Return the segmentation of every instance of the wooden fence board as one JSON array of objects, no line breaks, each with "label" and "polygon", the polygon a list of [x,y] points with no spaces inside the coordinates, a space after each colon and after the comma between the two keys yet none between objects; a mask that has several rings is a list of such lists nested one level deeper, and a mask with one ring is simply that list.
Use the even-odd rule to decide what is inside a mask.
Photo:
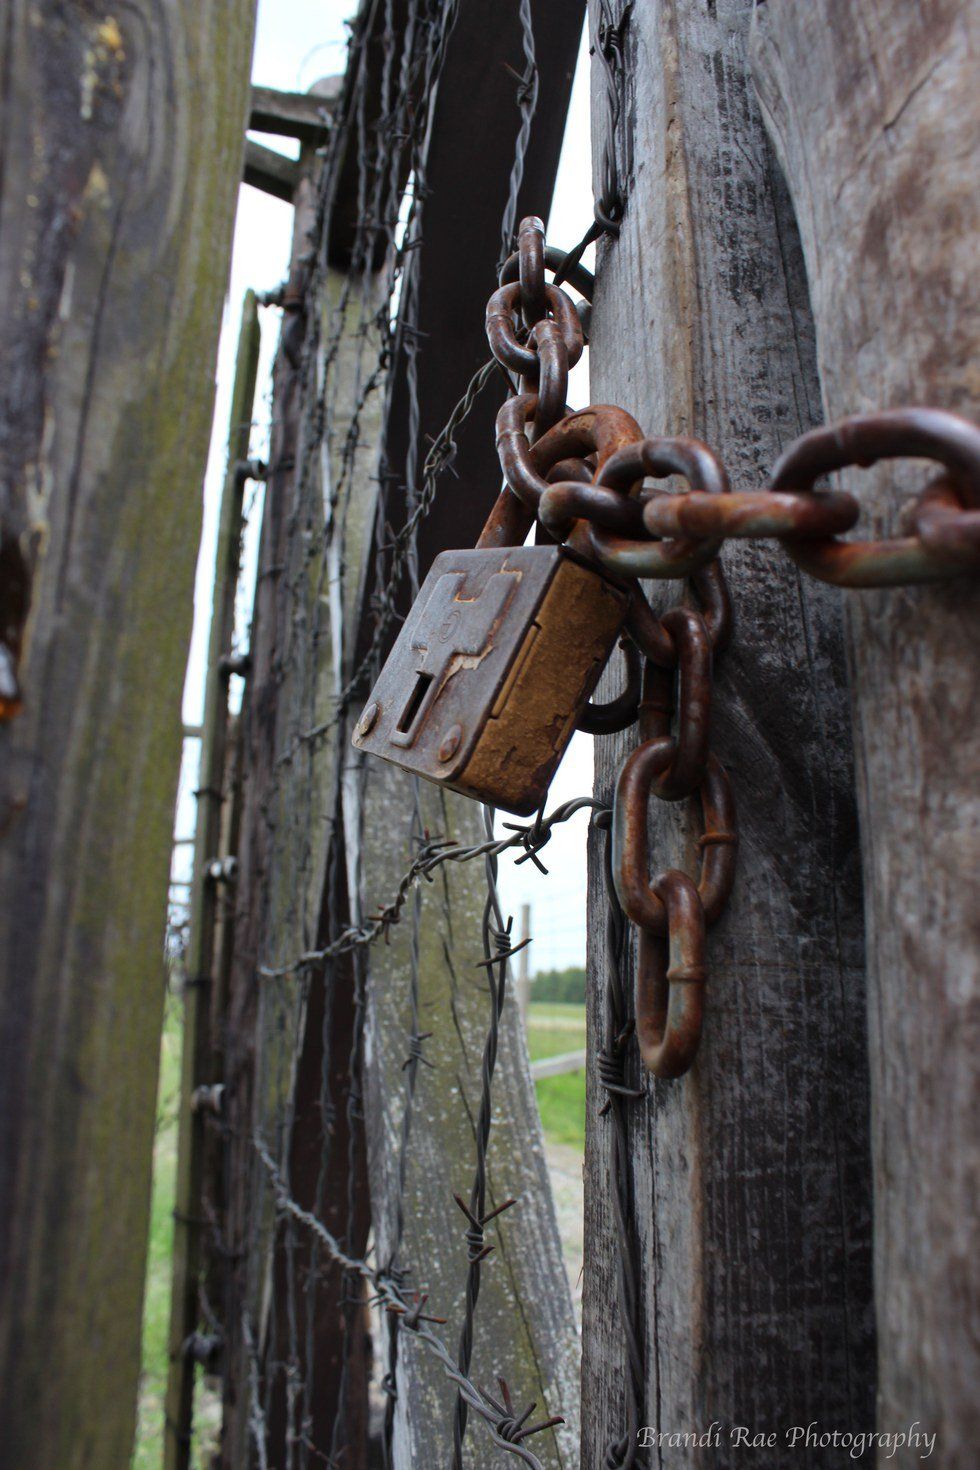
[{"label": "wooden fence board", "polygon": [[[980,812],[976,733],[978,588],[975,581],[947,585],[845,593],[867,915],[873,1124],[876,1306],[879,1342],[879,1429],[897,1431],[913,1421],[938,1437],[935,1464],[971,1467],[980,1437],[976,1207],[980,1180],[980,907],[977,902]],[[975,264],[980,218],[980,97],[976,85],[980,9],[948,0],[920,7],[887,0],[852,8],[820,0],[803,7],[777,1],[757,13],[752,65],[769,125],[796,205],[811,286],[824,403],[828,417],[921,402],[980,418],[980,301]],[[891,465],[840,477],[860,495],[872,536],[895,531],[903,503],[925,480],[923,466]],[[917,1464],[922,1447],[905,1446],[892,1463]]]},{"label": "wooden fence board", "polygon": [[[864,1426],[871,1414],[873,1369],[867,1102],[860,890],[840,609],[835,595],[802,578],[771,544],[735,541],[723,553],[734,605],[734,639],[716,660],[712,743],[732,779],[741,835],[737,882],[726,913],[709,935],[705,1035],[695,1069],[679,1082],[649,1082],[628,1115],[645,1395],[640,1423],[670,1433],[706,1430],[712,1420],[774,1429],[815,1420]],[[633,8],[624,37],[628,88],[622,114],[621,157],[633,159],[621,235],[600,248],[591,351],[592,399],[623,404],[650,434],[698,434],[718,449],[737,489],[759,486],[780,447],[818,418],[820,404],[800,247],[750,88],[745,55],[750,7],[738,0],[672,0]],[[601,1043],[605,965],[601,944],[604,899],[599,837],[590,857],[589,1103],[587,1143],[582,1466],[592,1468],[623,1429],[624,1347],[615,1301],[616,1234],[609,1205],[612,1129],[595,1114],[604,1095],[593,1067]],[[654,803],[651,824],[656,865],[695,867],[690,813]],[[618,767],[637,737],[629,733],[596,741],[597,792],[610,799]],[[594,156],[600,159],[608,114],[601,80],[593,97]],[[663,1447],[649,1461],[669,1468],[694,1463],[690,1449]],[[739,1451],[723,1443],[704,1463],[739,1464]],[[655,607],[676,602],[675,585],[654,588]]]}]

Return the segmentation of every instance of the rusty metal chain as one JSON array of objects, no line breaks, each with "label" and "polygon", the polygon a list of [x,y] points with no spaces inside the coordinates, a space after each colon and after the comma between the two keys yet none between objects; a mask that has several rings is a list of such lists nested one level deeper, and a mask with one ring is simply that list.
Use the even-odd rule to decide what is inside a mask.
[{"label": "rusty metal chain", "polygon": [[[573,362],[578,318],[565,291],[543,281],[547,254],[540,220],[522,221],[517,256],[517,280],[493,293],[487,315],[490,348],[506,366],[521,372],[523,392],[505,401],[497,417],[497,446],[506,486],[481,538],[482,546],[520,542],[535,519],[543,532],[627,585],[631,601],[624,655],[627,679],[622,694],[605,706],[587,706],[580,728],[606,733],[627,728],[639,718],[643,743],[620,775],[613,819],[612,872],[622,910],[640,929],[640,968],[636,991],[636,1029],[645,1065],[659,1076],[679,1076],[692,1063],[699,1040],[706,926],[719,915],[734,875],[734,822],[727,779],[708,751],[712,656],[727,634],[731,618],[723,577],[715,560],[722,537],[652,539],[644,527],[643,507],[657,492],[643,489],[645,480],[679,474],[715,498],[730,494],[724,466],[707,446],[693,439],[647,439],[632,416],[613,406],[599,405],[555,419],[549,403],[541,420],[542,396],[525,390],[546,380],[544,343],[560,340]],[[648,879],[647,815],[651,797],[674,801],[700,793],[707,812],[719,784],[727,794],[727,826],[708,820],[709,855],[723,846],[711,834],[725,832],[724,884],[714,883],[709,917],[697,886],[677,868]],[[659,576],[689,577],[696,607],[679,605],[657,618],[637,581],[653,564]],[[542,331],[547,318],[520,321],[526,302],[551,312],[552,331]],[[718,863],[710,856],[704,868],[714,880]],[[509,261],[501,275],[515,275]]]},{"label": "rusty metal chain", "polygon": [[[954,414],[929,408],[906,408],[855,417],[804,435],[788,447],[761,490],[732,491],[723,462],[709,446],[693,438],[646,437],[631,415],[610,404],[564,414],[568,372],[581,356],[587,308],[577,310],[567,293],[544,274],[559,267],[560,253],[548,250],[540,219],[522,220],[517,251],[505,264],[487,310],[488,341],[496,359],[521,378],[521,391],[505,401],[497,417],[497,449],[506,485],[478,545],[520,544],[532,526],[629,590],[624,691],[606,706],[588,705],[578,726],[593,733],[611,733],[639,722],[642,743],[619,773],[612,827],[612,874],[621,907],[640,931],[635,1028],[643,1061],[655,1075],[674,1077],[689,1069],[698,1048],[705,977],[704,932],[718,919],[733,886],[737,837],[733,796],[726,774],[709,749],[712,658],[729,634],[731,614],[718,556],[726,537],[774,538],[802,570],[841,587],[876,587],[933,581],[980,570],[980,429]],[[866,541],[840,540],[860,519],[860,503],[850,492],[815,489],[818,478],[834,471],[905,457],[932,459],[942,470],[903,512],[902,536]],[[699,881],[673,868],[650,875],[648,808],[653,797],[671,802],[697,796],[703,812]],[[658,618],[643,593],[640,579],[686,579],[686,600]],[[582,295],[591,296],[591,278],[576,265],[568,280]],[[687,482],[679,492],[652,483],[671,476]]]}]

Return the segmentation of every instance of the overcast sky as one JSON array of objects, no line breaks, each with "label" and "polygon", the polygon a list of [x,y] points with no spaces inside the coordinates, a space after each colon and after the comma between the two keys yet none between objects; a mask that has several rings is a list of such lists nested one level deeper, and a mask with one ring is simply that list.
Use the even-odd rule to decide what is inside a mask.
[{"label": "overcast sky", "polygon": [[[204,665],[210,615],[217,513],[225,467],[228,414],[242,299],[247,288],[263,291],[279,284],[286,272],[292,226],[292,207],[244,185],[240,191],[229,292],[225,308],[219,357],[214,433],[204,490],[204,524],[195,595],[195,620],[184,702],[185,723],[198,724],[202,713]],[[501,890],[506,904],[516,915],[521,902],[532,905],[531,971],[585,963],[585,830],[587,814],[582,814],[557,832],[543,855],[551,874],[543,879],[529,862],[516,869],[509,860],[502,861]],[[283,90],[306,91],[319,78],[345,70],[347,32],[344,22],[354,7],[348,0],[259,0],[252,81]],[[583,38],[565,142],[548,229],[549,242],[569,247],[581,238],[592,218],[587,49]],[[590,737],[577,734],[553,784],[549,808],[574,796],[592,793],[592,753]],[[262,453],[266,443],[269,373],[280,326],[280,312],[263,308],[257,420],[251,452]],[[192,829],[197,744],[188,742],[178,813],[178,834]],[[576,408],[589,402],[587,356],[572,376],[569,401]],[[255,534],[247,537],[245,587],[251,600],[255,548]],[[289,142],[265,137],[260,141],[289,151]],[[252,515],[252,532],[257,528],[258,514]]]}]

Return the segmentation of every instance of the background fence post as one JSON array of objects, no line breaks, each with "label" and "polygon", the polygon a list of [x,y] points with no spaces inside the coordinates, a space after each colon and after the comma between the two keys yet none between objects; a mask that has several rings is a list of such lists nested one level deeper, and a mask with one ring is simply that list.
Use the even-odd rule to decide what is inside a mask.
[{"label": "background fence post", "polygon": [[[526,1027],[530,997],[529,947],[521,950],[517,960],[516,995],[517,1004],[522,1020]],[[520,918],[518,938],[519,942],[524,943],[532,938],[531,923],[531,906],[523,902],[520,906]]]},{"label": "background fence post", "polygon": [[220,863],[220,843],[229,727],[228,704],[229,671],[223,663],[231,654],[241,544],[243,500],[247,479],[261,475],[264,467],[248,462],[260,341],[256,296],[249,290],[244,299],[231,406],[226,473],[219,512],[211,620],[205,682],[187,948],[185,956],[184,1009],[175,1196],[168,1386],[165,1413],[164,1470],[183,1470],[190,1462],[195,1359],[185,1349],[200,1320],[199,1286],[203,1237],[208,1224],[203,1216],[202,1178],[207,1110],[197,1105],[197,1088],[213,1084],[211,1019],[214,981],[215,939],[220,903],[228,903],[228,877],[209,872],[209,864]]},{"label": "background fence post", "polygon": [[4,121],[0,277],[6,320],[0,348],[3,556],[17,543],[32,570],[31,606],[21,666],[24,712],[0,730],[0,1375],[3,1384],[2,1457],[6,1464],[65,1470],[128,1464],[135,1420],[157,1073],[164,991],[163,948],[174,801],[181,744],[180,693],[187,650],[216,357],[242,151],[254,7],[252,0],[185,0],[162,7],[137,1],[112,15],[82,7],[13,7],[4,23],[0,91]]},{"label": "background fence post", "polygon": [[[975,1465],[980,1437],[980,1294],[977,1275],[976,1214],[980,1177],[980,906],[977,902],[980,814],[976,734],[978,586],[974,580],[845,594],[867,916],[873,1129],[876,1307],[879,1347],[879,1429],[895,1432],[918,1420],[920,1431],[938,1434],[934,1462],[950,1470]],[[919,7],[888,0],[849,15],[825,0],[802,6],[776,1],[757,11],[752,67],[797,210],[811,287],[824,404],[828,418],[921,402],[980,419],[980,302],[975,259],[980,223],[980,97],[976,85],[980,14],[977,5],[945,2]],[[871,536],[899,533],[902,504],[927,481],[925,468],[893,463],[840,476],[860,497]],[[916,1465],[923,1449],[906,1445],[892,1463]]]},{"label": "background fence post", "polygon": [[[680,1082],[636,1078],[646,1095],[596,1116],[605,1095],[594,1064],[604,1042],[604,838],[595,835],[590,861],[590,955],[582,1466],[631,1464],[628,1367],[621,1314],[611,1309],[624,1248],[637,1272],[634,1316],[639,1423],[668,1433],[705,1432],[713,1420],[772,1429],[809,1422],[867,1427],[873,1403],[868,1136],[861,904],[840,609],[835,594],[802,578],[769,544],[729,541],[723,553],[734,605],[734,638],[716,660],[712,745],[733,781],[740,831],[738,878],[727,911],[709,935],[705,1033],[697,1064]],[[611,5],[594,0],[593,153],[601,181],[611,146],[627,204],[618,239],[600,245],[592,328],[592,400],[623,404],[650,434],[702,436],[723,456],[736,490],[759,485],[781,446],[817,419],[820,410],[809,306],[797,234],[751,92],[745,52],[751,7],[739,0],[681,0],[626,7],[619,31],[610,26]],[[651,823],[657,864],[696,862],[691,813],[654,802]],[[596,741],[597,793],[607,800],[636,731]],[[664,1447],[635,1461],[671,1467],[693,1463],[690,1449]],[[726,1440],[707,1456],[718,1466],[741,1462]],[[625,1113],[625,1164],[616,1162],[617,1109]],[[612,1199],[619,1181],[627,1232],[616,1229]],[[655,606],[675,604],[678,588],[659,586]],[[618,101],[616,130],[610,135],[610,75]]]}]

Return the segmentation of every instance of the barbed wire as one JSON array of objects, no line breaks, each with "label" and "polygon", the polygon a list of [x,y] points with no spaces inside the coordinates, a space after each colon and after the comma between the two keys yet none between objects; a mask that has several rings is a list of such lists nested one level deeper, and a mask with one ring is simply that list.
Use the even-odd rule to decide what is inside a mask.
[{"label": "barbed wire", "polygon": [[[418,533],[454,463],[460,428],[494,380],[509,394],[515,385],[495,361],[480,367],[423,457],[417,365],[427,345],[418,330],[431,108],[457,12],[457,0],[411,0],[396,13],[395,0],[368,0],[351,28],[347,80],[324,145],[318,176],[298,197],[297,218],[308,221],[281,298],[284,324],[276,370],[275,407],[252,640],[263,678],[248,690],[244,719],[251,760],[262,770],[253,799],[248,925],[256,941],[248,978],[262,981],[255,993],[254,1048],[253,1117],[240,1113],[226,1127],[240,1177],[225,1251],[234,1268],[226,1300],[225,1331],[240,1342],[246,1430],[261,1468],[279,1462],[288,1470],[340,1464],[359,1430],[355,1396],[364,1392],[363,1358],[354,1359],[368,1287],[387,1316],[383,1449],[390,1464],[402,1336],[424,1342],[455,1389],[454,1456],[459,1467],[468,1415],[479,1417],[493,1444],[529,1466],[541,1466],[525,1441],[561,1421],[534,1424],[514,1409],[506,1383],[491,1395],[470,1380],[481,1264],[486,1260],[486,1182],[494,1074],[511,942],[496,886],[496,859],[509,849],[537,865],[554,826],[599,803],[584,796],[496,837],[487,814],[484,840],[461,842],[426,832],[416,785],[411,816],[413,858],[388,903],[365,919],[345,865],[342,788],[349,709],[375,671],[398,612],[395,584],[419,585]],[[405,1286],[406,1181],[417,1113],[416,1086],[426,1064],[420,1006],[423,883],[473,860],[485,864],[483,943],[490,1006],[475,1119],[473,1180],[467,1202],[467,1278],[459,1346],[454,1356]],[[363,1099],[368,950],[410,920],[406,971],[408,1037],[401,1078],[394,1223],[380,1267],[367,1253],[363,1189],[366,1155]],[[517,81],[518,130],[500,236],[505,254],[512,238],[538,89],[530,0],[518,0],[524,64]],[[335,1408],[328,1429],[315,1432],[318,1341],[313,1326],[328,1267],[340,1276]],[[353,553],[360,555],[366,482],[376,485],[371,632],[353,670],[349,616]],[[309,1114],[297,1115],[297,1080],[310,1001],[317,995],[324,1015],[315,1140]],[[407,395],[403,459],[391,464],[385,434],[396,382]],[[302,1178],[297,1159],[317,1149]]]},{"label": "barbed wire", "polygon": [[[295,445],[281,444],[278,469],[288,489],[282,549],[259,573],[274,580],[278,625],[269,687],[278,690],[276,726],[289,759],[276,762],[258,807],[270,855],[260,883],[258,929],[273,956],[294,933],[308,937],[318,918],[309,883],[323,839],[303,794],[317,779],[319,742],[300,738],[317,720],[323,642],[334,635],[325,619],[337,612],[328,590],[344,586],[346,538],[354,485],[360,488],[373,434],[364,432],[365,415],[383,414],[392,379],[411,333],[412,295],[404,290],[406,262],[420,237],[428,108],[456,8],[425,0],[413,0],[395,28],[393,0],[373,0],[352,28],[347,88],[328,142],[313,205],[309,250],[293,283],[281,350],[293,369],[292,384],[280,388],[279,419],[284,416],[283,392],[301,406]],[[354,1291],[341,1282],[343,1332],[337,1405],[328,1446],[312,1443],[314,1323],[322,1237],[313,1236],[305,1280],[297,1279],[296,1215],[285,1213],[270,1245],[285,1254],[284,1313],[278,1313],[274,1274],[255,1389],[266,1435],[276,1380],[285,1381],[285,1452],[290,1470],[304,1470],[312,1458],[337,1464],[350,1430],[351,1349],[358,1306]],[[289,1077],[295,1045],[271,1039],[294,1034],[312,976],[303,971],[298,992],[261,990],[255,1092],[258,1098],[285,1099],[268,1119],[281,1151],[280,1185],[290,1191],[288,1142],[295,1132],[295,1097]],[[356,1155],[361,1140],[360,1054],[364,1012],[364,972],[355,964],[355,1005],[347,1069],[346,1236],[353,1238],[356,1208]],[[355,158],[357,205],[347,267],[339,281],[329,262],[337,188],[345,157]],[[321,1203],[338,1166],[330,1155],[337,1104],[330,1078],[331,1037],[324,1031],[320,1104],[320,1143],[313,1199]],[[246,1207],[251,1280],[245,1298],[254,1298],[267,1246],[260,1190]],[[369,120],[367,47],[377,42],[382,52],[377,122]],[[336,970],[327,954],[318,980],[327,991],[326,1017],[335,1011]],[[345,698],[333,727],[336,759],[340,752]],[[305,1295],[305,1342],[299,1338],[297,1294]],[[280,1326],[286,1335],[286,1362],[278,1361],[275,1343]],[[407,217],[400,222],[401,199],[407,200]],[[260,1420],[252,1410],[253,1438]]]},{"label": "barbed wire", "polygon": [[517,81],[517,100],[520,117],[513,162],[509,179],[508,194],[501,221],[501,246],[498,267],[502,266],[513,247],[520,191],[523,180],[527,152],[538,98],[539,80],[530,0],[520,0],[518,9],[525,66],[522,74],[513,73]]},{"label": "barbed wire", "polygon": [[[305,1226],[325,1247],[330,1257],[346,1271],[361,1276],[374,1290],[378,1300],[398,1317],[401,1330],[409,1333],[412,1339],[422,1342],[438,1359],[447,1377],[465,1397],[468,1405],[478,1413],[487,1426],[493,1443],[535,1470],[544,1470],[541,1461],[518,1440],[508,1436],[518,1432],[524,1439],[537,1430],[537,1425],[527,1429],[515,1424],[513,1415],[479,1388],[460,1370],[443,1340],[432,1331],[430,1324],[445,1320],[423,1313],[428,1298],[422,1293],[408,1298],[397,1281],[361,1257],[350,1254],[323,1222],[296,1202],[283,1182],[279,1168],[261,1137],[257,1135],[252,1140],[255,1151],[269,1175],[278,1210]],[[265,1420],[261,1410],[253,1410],[254,1420],[264,1427]],[[254,1343],[246,1317],[242,1321],[247,1340]]]},{"label": "barbed wire", "polygon": [[467,862],[480,857],[494,860],[509,849],[523,849],[524,855],[518,861],[534,860],[550,839],[554,827],[569,820],[581,810],[591,809],[601,814],[609,809],[593,797],[581,796],[563,803],[547,817],[540,816],[529,824],[503,823],[510,835],[505,837],[490,836],[479,844],[460,844],[448,839],[424,835],[419,844],[419,851],[401,878],[394,897],[364,924],[352,924],[327,945],[303,952],[290,961],[277,967],[257,966],[257,974],[264,979],[281,979],[374,942],[387,935],[392,926],[398,923],[410,891],[443,864]]},{"label": "barbed wire", "polygon": [[[490,1213],[486,1214],[486,1179],[487,1155],[492,1115],[492,1092],[499,1038],[499,1027],[505,999],[508,959],[529,941],[514,946],[511,937],[512,920],[504,921],[497,886],[498,854],[493,836],[494,814],[491,808],[483,807],[483,820],[488,842],[484,855],[486,891],[482,922],[483,964],[487,974],[490,1003],[490,1015],[481,1062],[480,1102],[475,1132],[475,1167],[468,1205],[457,1195],[456,1200],[468,1222],[467,1232],[468,1260],[463,1324],[460,1333],[457,1360],[460,1373],[465,1376],[469,1371],[472,1354],[476,1312],[480,1292],[482,1264],[492,1249],[484,1244],[484,1231],[488,1222],[515,1204],[515,1200],[509,1200]],[[457,1395],[453,1425],[453,1470],[462,1470],[462,1456],[469,1400],[461,1390]]]}]

